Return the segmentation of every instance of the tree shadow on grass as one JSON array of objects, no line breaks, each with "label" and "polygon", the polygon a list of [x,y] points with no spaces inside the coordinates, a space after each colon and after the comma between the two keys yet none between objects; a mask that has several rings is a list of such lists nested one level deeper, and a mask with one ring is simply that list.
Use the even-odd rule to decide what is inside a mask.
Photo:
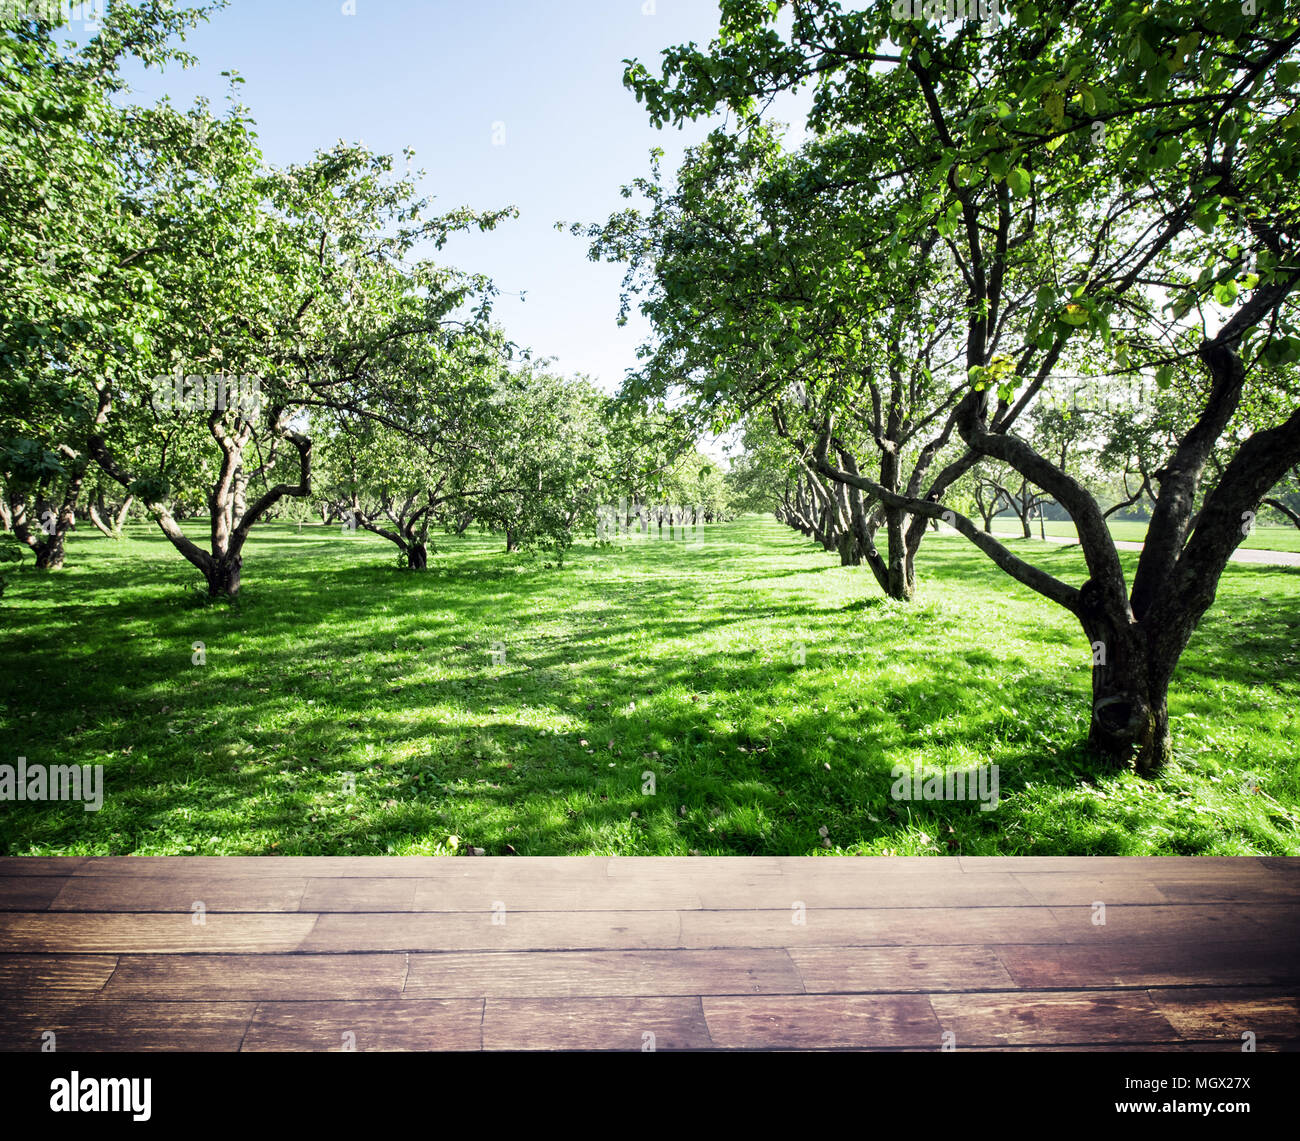
[{"label": "tree shadow on grass", "polygon": [[[930,837],[934,851],[1046,849],[1025,804],[1033,790],[1071,791],[1106,774],[1079,743],[1086,730],[1089,673],[1083,663],[1046,679],[1015,652],[992,653],[982,635],[934,610],[889,614],[879,594],[814,612],[800,596],[755,606],[745,585],[707,612],[690,613],[681,580],[666,576],[681,554],[650,551],[604,561],[594,583],[582,578],[600,552],[580,553],[562,573],[529,569],[473,543],[445,555],[424,575],[382,566],[383,547],[357,546],[345,553],[361,566],[288,554],[261,558],[265,578],[239,604],[198,608],[170,589],[176,567],[160,562],[133,563],[129,585],[109,580],[116,567],[24,583],[4,643],[5,660],[24,664],[1,677],[0,756],[25,755],[31,763],[105,763],[109,796],[100,814],[73,805],[7,804],[0,822],[0,850],[280,852],[311,854],[382,853],[456,834],[494,854],[648,853],[797,854],[820,851],[822,826],[840,850]],[[1271,578],[1263,620],[1254,599],[1233,594],[1199,632],[1180,677],[1190,691],[1211,681],[1267,682],[1260,658],[1295,652],[1296,598],[1286,577]],[[1002,803],[991,813],[972,803],[898,802],[890,795],[893,768],[921,758],[946,767],[999,764]],[[887,617],[925,628],[941,640],[845,641],[844,615]],[[979,553],[944,564],[944,580],[1001,592],[1005,581]],[[744,563],[734,554],[701,552],[690,573]],[[1090,841],[1102,852],[1120,843],[1114,821],[1101,820]],[[1068,624],[1038,629],[1040,642],[1070,641]],[[791,661],[789,642],[806,637],[809,669]],[[206,665],[192,665],[192,645],[204,642]],[[495,640],[505,642],[506,662],[491,663]],[[1241,662],[1242,621],[1253,657]]]}]

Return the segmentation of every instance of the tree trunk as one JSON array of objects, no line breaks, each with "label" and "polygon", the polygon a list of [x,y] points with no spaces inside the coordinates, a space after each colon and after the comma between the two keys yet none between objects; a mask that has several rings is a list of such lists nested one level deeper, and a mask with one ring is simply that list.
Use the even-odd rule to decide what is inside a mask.
[{"label": "tree trunk", "polygon": [[886,509],[886,520],[888,543],[888,583],[886,591],[889,597],[898,601],[910,601],[915,595],[915,581],[914,564],[905,539],[902,512],[896,509]]},{"label": "tree trunk", "polygon": [[[105,503],[103,491],[100,490],[95,500],[90,501],[88,508],[88,517],[97,530],[110,539],[118,540],[122,539],[122,531],[126,517],[134,498],[128,495],[115,517]],[[111,524],[105,521],[106,516],[111,517]]]},{"label": "tree trunk", "polygon": [[518,552],[520,545],[518,537],[512,529],[506,528],[506,554]]},{"label": "tree trunk", "polygon": [[428,561],[427,548],[425,544],[414,540],[406,548],[408,567],[413,570],[422,570],[427,569]]},{"label": "tree trunk", "polygon": [[93,501],[89,506],[89,514],[90,520],[97,530],[110,539],[118,538],[109,527],[103,522],[96,505]]},{"label": "tree trunk", "polygon": [[1089,734],[1089,745],[1121,765],[1133,765],[1141,776],[1152,776],[1169,760],[1171,745],[1167,700],[1169,670],[1153,669],[1152,653],[1145,632],[1127,616],[1117,621],[1108,620],[1103,614],[1090,613],[1082,619],[1092,652],[1092,713]]},{"label": "tree trunk", "polygon": [[861,555],[859,551],[853,534],[846,532],[840,535],[837,544],[840,560],[842,566],[858,565],[861,561]]},{"label": "tree trunk", "polygon": [[47,570],[60,569],[64,566],[65,554],[65,532],[59,531],[39,543],[34,549],[36,557],[35,565],[39,569]]},{"label": "tree trunk", "polygon": [[235,597],[239,593],[241,582],[242,555],[238,553],[228,554],[212,561],[203,569],[207,581],[209,597]]},{"label": "tree trunk", "polygon": [[75,472],[66,487],[60,507],[56,514],[48,505],[42,510],[38,500],[39,528],[33,529],[28,518],[25,501],[17,500],[13,505],[12,524],[15,537],[34,552],[36,568],[46,570],[60,569],[64,566],[66,535],[75,527],[77,502],[84,479],[84,466]]}]

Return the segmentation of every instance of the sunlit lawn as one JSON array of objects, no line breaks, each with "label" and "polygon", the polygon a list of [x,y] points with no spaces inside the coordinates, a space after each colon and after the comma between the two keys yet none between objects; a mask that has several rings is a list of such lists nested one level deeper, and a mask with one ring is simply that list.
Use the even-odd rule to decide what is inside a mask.
[{"label": "sunlit lawn", "polygon": [[[1290,526],[1257,526],[1241,539],[1240,548],[1289,552],[1300,552],[1300,529]],[[1144,542],[1148,525],[1145,521],[1111,520],[1109,526],[1112,536],[1119,541]],[[1058,521],[1049,520],[1044,524],[1047,536],[1078,538],[1074,523],[1070,520]],[[1021,534],[1020,520],[1012,515],[1001,515],[994,520],[994,531],[1011,534]],[[1031,524],[1032,535],[1037,538],[1041,535],[1040,523],[1036,518]]]},{"label": "sunlit lawn", "polygon": [[[884,601],[865,569],[841,569],[836,559],[769,518],[710,527],[699,545],[643,540],[601,550],[581,543],[559,569],[534,556],[506,556],[498,536],[442,540],[426,574],[400,571],[382,539],[315,527],[259,527],[247,551],[240,602],[206,606],[193,589],[198,576],[155,532],[138,525],[122,543],[78,533],[64,573],[19,572],[0,605],[0,763],[104,764],[106,800],[97,814],[69,804],[0,803],[0,852],[7,854],[422,854],[476,846],[492,854],[599,854],[1298,854],[1300,569],[1231,566],[1174,682],[1175,764],[1156,784],[1101,769],[1085,748],[1090,652],[1073,618],[1007,579],[962,538],[930,535],[920,553],[921,599],[911,606]],[[892,765],[1000,766],[999,805],[892,800]],[[1083,576],[1077,547],[1035,547],[1034,558],[1077,583]],[[194,642],[203,642],[206,664],[192,664]]]}]

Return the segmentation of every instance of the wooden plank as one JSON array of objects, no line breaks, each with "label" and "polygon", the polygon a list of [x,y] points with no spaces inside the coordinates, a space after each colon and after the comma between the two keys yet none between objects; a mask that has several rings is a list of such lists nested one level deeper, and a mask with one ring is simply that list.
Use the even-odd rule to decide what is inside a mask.
[{"label": "wooden plank", "polygon": [[298,949],[317,921],[314,915],[270,915],[208,914],[203,925],[193,924],[192,916],[130,913],[35,913],[0,914],[0,952],[41,953],[119,953],[284,952]]},{"label": "wooden plank", "polygon": [[780,877],[746,875],[743,870],[732,873],[726,880],[695,881],[705,909],[790,909],[796,901],[808,908],[851,908],[855,909],[902,908],[1021,906],[1037,902],[1013,875],[996,874],[907,875],[893,878],[875,875],[820,874],[817,868],[802,868]]},{"label": "wooden plank", "polygon": [[442,880],[410,881],[416,884],[414,911],[426,912],[484,911],[500,901],[509,911],[673,911],[703,907],[699,889],[679,878],[667,877],[650,882],[634,878],[616,879],[578,877],[574,879],[549,872],[542,878],[535,873],[526,877],[502,869],[498,873],[456,881]]},{"label": "wooden plank", "polygon": [[333,955],[124,955],[105,992],[112,999],[147,997],[171,1000],[199,999],[304,1000],[394,998],[401,997],[408,956],[400,954],[359,954]]},{"label": "wooden plank", "polygon": [[1235,882],[1191,876],[1165,876],[1153,874],[1153,883],[1170,902],[1184,903],[1239,902],[1255,901],[1300,904],[1300,879],[1282,876],[1256,877],[1245,877]]},{"label": "wooden plank", "polygon": [[1125,872],[1115,874],[1062,872],[1055,874],[1015,874],[1011,877],[1020,885],[1029,903],[1043,905],[1090,907],[1094,901],[1104,901],[1108,906],[1144,904],[1165,904],[1172,902],[1151,879]]},{"label": "wooden plank", "polygon": [[1052,912],[1060,921],[1064,935],[1062,943],[1107,943],[1119,941],[1237,941],[1248,942],[1295,937],[1300,931],[1296,908],[1290,904],[1254,903],[1247,905],[1220,904],[1106,905],[1104,924],[1094,923],[1094,910],[1091,905],[1051,908]]},{"label": "wooden plank", "polygon": [[1232,902],[1252,901],[1300,904],[1300,881],[1264,872],[1228,877],[1215,872],[1201,877],[1184,873],[1165,873],[1153,867],[1140,877],[1124,870],[1114,874],[1061,873],[1055,874],[1017,874],[1013,877],[1022,884],[1036,904],[1090,906],[1095,901],[1105,901],[1107,905]]},{"label": "wooden plank", "polygon": [[44,1031],[53,1031],[55,1051],[237,1051],[254,1010],[253,1003],[199,1001],[174,1003],[143,1001],[113,1003],[97,998],[73,1003],[48,999],[19,1011],[7,1010],[0,1020],[0,1050],[40,1050]]},{"label": "wooden plank", "polygon": [[[782,877],[800,874],[851,879],[939,878],[960,874],[962,869],[956,857],[753,856],[715,857],[621,857],[607,859],[604,871],[609,878],[635,879],[645,881],[657,876],[677,878],[687,877],[693,882],[725,883],[734,875]],[[1006,866],[989,869],[1000,876],[1008,872]]]},{"label": "wooden plank", "polygon": [[521,868],[521,862],[507,860],[478,874],[453,877],[375,879],[355,877],[309,879],[301,907],[303,911],[480,913],[490,911],[495,903],[502,903],[508,911],[573,911],[675,910],[702,906],[696,890],[670,882],[652,886],[626,881],[609,881],[582,868],[575,877],[549,870]]},{"label": "wooden plank", "polygon": [[803,993],[800,975],[784,950],[742,950],[721,956],[709,951],[669,950],[447,954],[412,954],[404,994],[415,997],[457,997],[466,996],[507,997],[688,996],[711,994]]},{"label": "wooden plank", "polygon": [[910,1046],[940,1048],[942,1032],[927,997],[918,995],[852,995],[844,996],[798,996],[704,997],[701,1003],[713,1045],[726,1049],[854,1049],[867,1050]]},{"label": "wooden plank", "polygon": [[482,1045],[483,999],[419,1000],[400,999],[321,1002],[270,1002],[259,1004],[243,1043],[243,1051],[341,1051],[348,1048],[359,1051],[478,1051]]},{"label": "wooden plank", "polygon": [[60,876],[72,874],[80,869],[87,861],[87,857],[0,857],[0,877],[31,876]]},{"label": "wooden plank", "polygon": [[1245,1031],[1254,1033],[1256,1049],[1300,1046],[1300,999],[1294,991],[1236,988],[1208,987],[1176,990],[1156,990],[1149,992],[1155,1008],[1172,1024],[1182,1037],[1231,1042],[1240,1051]]},{"label": "wooden plank", "polygon": [[1021,908],[836,909],[807,909],[802,926],[794,923],[795,910],[680,912],[683,947],[767,947],[934,946],[1063,941],[1063,929],[1048,907]]},{"label": "wooden plank", "polygon": [[1001,1045],[1024,1045],[1118,1042],[1173,1042],[1181,1038],[1144,991],[1113,990],[1101,991],[935,994],[929,999],[944,1031],[954,1033],[956,1050]]},{"label": "wooden plank", "polygon": [[113,974],[118,962],[116,955],[24,955],[2,954],[0,958],[0,995],[13,996],[26,993],[42,995],[51,991],[64,992],[95,992],[100,990]]},{"label": "wooden plank", "polygon": [[1279,984],[1300,982],[1300,946],[1270,946],[1252,942],[1222,942],[1203,940],[1172,942],[1115,942],[1100,946],[1002,946],[995,950],[1017,986],[1026,988],[1145,987],[1214,983]]},{"label": "wooden plank", "polygon": [[307,912],[368,912],[412,911],[414,907],[416,892],[422,882],[410,876],[382,879],[355,877],[343,877],[330,879],[314,878],[307,880],[300,909]]},{"label": "wooden plank", "polygon": [[1016,985],[993,948],[959,946],[834,948],[812,946],[793,948],[788,952],[801,977],[806,993],[920,993],[1012,988]]},{"label": "wooden plank", "polygon": [[200,876],[172,874],[148,876],[112,876],[102,875],[70,877],[50,907],[52,911],[144,912],[182,912],[192,915],[195,903],[202,903],[208,912],[297,912],[308,881],[301,877],[277,877],[209,874]]},{"label": "wooden plank", "polygon": [[1119,1043],[1054,1045],[1041,1043],[1030,1046],[996,1045],[982,1047],[980,1052],[999,1053],[1135,1053],[1139,1054],[1156,1053],[1172,1053],[1185,1054],[1193,1050],[1197,1053],[1216,1053],[1229,1052],[1234,1048],[1230,1045],[1182,1040],[1175,1043],[1167,1042],[1127,1042]]},{"label": "wooden plank", "polygon": [[699,998],[604,998],[488,998],[483,1021],[483,1049],[488,1050],[595,1050],[660,1051],[711,1048],[712,1043]]},{"label": "wooden plank", "polygon": [[679,946],[679,913],[652,911],[628,912],[504,912],[504,923],[494,924],[492,913],[343,914],[321,914],[313,931],[302,940],[302,951],[421,951],[562,950],[662,948]]},{"label": "wooden plank", "polygon": [[644,857],[619,856],[603,860],[602,871],[606,878],[637,881],[647,883],[663,880],[679,881],[685,876],[693,881],[712,876],[725,877],[742,871],[751,875],[780,876],[788,872],[797,857],[752,856],[747,857]]},{"label": "wooden plank", "polygon": [[983,857],[961,856],[958,861],[963,871],[998,870],[1015,874],[1029,873],[1046,874],[1074,874],[1085,873],[1111,875],[1124,872],[1144,877],[1151,875],[1157,869],[1164,874],[1235,877],[1300,869],[1300,857],[1292,858],[1280,867],[1256,857],[1125,857],[1103,856],[1067,857],[1013,857],[991,856]]},{"label": "wooden plank", "polygon": [[378,878],[480,875],[495,864],[576,875],[581,864],[588,868],[583,874],[617,878],[645,878],[667,865],[676,876],[678,864],[688,875],[733,874],[728,867],[744,868],[746,874],[787,875],[814,864],[819,875],[869,876],[895,879],[901,876],[942,877],[959,873],[1036,874],[1127,874],[1150,879],[1156,870],[1163,875],[1198,877],[1300,876],[1300,857],[723,857],[478,857],[156,857],[63,858],[10,857],[0,859],[0,876],[58,874],[103,875],[207,874]]},{"label": "wooden plank", "polygon": [[47,909],[52,901],[60,892],[68,880],[59,876],[15,876],[0,879],[0,911],[35,911]]},{"label": "wooden plank", "polygon": [[252,876],[319,878],[461,878],[494,874],[507,865],[521,870],[515,874],[584,876],[603,879],[606,857],[400,857],[394,856],[338,857],[225,856],[147,857],[96,857],[86,861],[71,874],[93,876],[105,875]]}]

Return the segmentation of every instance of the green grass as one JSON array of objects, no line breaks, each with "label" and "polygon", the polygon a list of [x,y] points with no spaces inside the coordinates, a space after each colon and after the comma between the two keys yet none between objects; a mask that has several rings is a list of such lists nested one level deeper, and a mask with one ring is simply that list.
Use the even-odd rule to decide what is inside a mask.
[{"label": "green grass", "polygon": [[[242,599],[208,606],[195,594],[196,573],[155,533],[140,527],[121,543],[79,533],[63,573],[17,572],[0,607],[0,763],[104,764],[106,801],[97,814],[69,804],[0,803],[0,852],[8,855],[448,853],[458,844],[523,854],[1300,854],[1297,725],[1300,569],[1232,565],[1174,680],[1175,762],[1157,783],[1104,769],[1080,744],[1087,727],[1090,652],[1073,618],[1005,577],[960,537],[928,536],[920,556],[921,598],[910,606],[883,600],[866,570],[850,569],[769,518],[707,528],[701,545],[644,540],[601,550],[581,544],[559,570],[534,557],[506,556],[497,537],[443,540],[426,574],[397,571],[390,544],[330,528],[259,527],[247,550]],[[890,767],[915,761],[946,767],[998,764],[1001,800],[994,812],[969,803],[893,801]],[[1083,576],[1077,547],[1036,547],[1034,559],[1076,582]],[[191,664],[193,642],[206,644],[206,665]],[[505,663],[490,661],[495,641],[505,643]]]},{"label": "green grass", "polygon": [[[1300,529],[1290,526],[1257,526],[1241,541],[1240,548],[1285,552],[1300,552]],[[1148,524],[1143,521],[1127,521],[1111,520],[1108,525],[1112,537],[1119,541],[1144,542]],[[1048,521],[1045,526],[1047,535],[1077,539],[1077,532],[1073,521]],[[1021,534],[1020,520],[1013,515],[1002,515],[994,519],[994,532]],[[1031,526],[1035,539],[1041,535],[1039,520],[1033,520]]]}]

